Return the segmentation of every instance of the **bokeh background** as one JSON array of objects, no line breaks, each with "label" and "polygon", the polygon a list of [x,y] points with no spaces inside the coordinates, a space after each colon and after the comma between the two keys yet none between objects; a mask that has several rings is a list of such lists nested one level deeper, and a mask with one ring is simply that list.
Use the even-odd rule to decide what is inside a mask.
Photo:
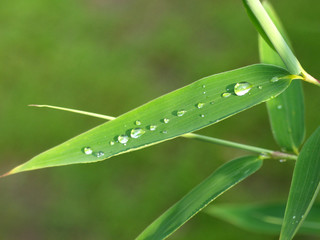
[{"label": "bokeh background", "polygon": [[[103,122],[102,120],[60,111],[27,107],[31,103],[57,105],[117,116],[154,98],[206,76],[258,62],[257,43],[257,33],[248,18],[240,0],[226,0],[222,1],[204,0],[200,1],[178,0],[173,1],[133,0],[1,0],[0,5],[0,169],[3,173],[35,155]],[[133,239],[156,218],[224,162],[249,153],[243,151],[185,139],[177,139],[142,150],[115,157],[101,163],[66,166],[23,173],[0,180],[0,239],[120,239]],[[320,33],[320,2],[312,0],[284,0],[272,1],[292,40],[297,56],[309,73],[319,79]],[[215,203],[237,203],[278,202],[285,201],[288,194],[293,164],[266,161],[263,169],[219,198]],[[207,135],[273,149],[277,148],[270,131],[265,105],[262,104],[199,132]],[[173,240],[188,239],[278,239],[274,236],[247,232],[201,212],[169,238]],[[319,126],[319,88],[304,83],[306,107],[307,137]],[[316,237],[299,236],[295,239],[316,239]]]}]

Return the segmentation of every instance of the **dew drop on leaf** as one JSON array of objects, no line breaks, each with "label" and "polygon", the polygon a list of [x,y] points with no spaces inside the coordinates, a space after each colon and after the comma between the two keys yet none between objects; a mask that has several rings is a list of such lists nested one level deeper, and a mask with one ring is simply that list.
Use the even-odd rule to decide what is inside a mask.
[{"label": "dew drop on leaf", "polygon": [[110,141],[109,143],[111,146],[115,144],[115,142],[114,141]]},{"label": "dew drop on leaf", "polygon": [[181,111],[177,111],[177,116],[180,117],[184,115],[187,111],[185,110],[179,110]]},{"label": "dew drop on leaf", "polygon": [[150,131],[155,131],[157,127],[156,125],[150,125],[149,128]]},{"label": "dew drop on leaf", "polygon": [[93,150],[89,147],[85,147],[84,146],[83,151],[86,155],[88,155],[92,154]]},{"label": "dew drop on leaf", "polygon": [[199,103],[196,105],[198,109],[203,108],[205,104],[203,103]]},{"label": "dew drop on leaf", "polygon": [[136,129],[132,129],[130,133],[130,136],[133,138],[138,138],[144,134],[145,132],[146,131],[140,128],[134,128]]},{"label": "dew drop on leaf", "polygon": [[136,120],[135,123],[135,125],[141,125],[141,121],[140,120]]},{"label": "dew drop on leaf", "polygon": [[95,154],[96,157],[100,157],[104,156],[104,152],[102,151],[100,151],[96,153]]},{"label": "dew drop on leaf", "polygon": [[252,88],[252,84],[251,84],[247,82],[240,82],[242,83],[237,83],[234,88],[234,91],[237,96],[242,96],[248,93]]},{"label": "dew drop on leaf", "polygon": [[166,118],[164,118],[163,121],[165,124],[168,123],[169,123],[170,119]]},{"label": "dew drop on leaf", "polygon": [[126,144],[128,142],[129,138],[128,136],[124,135],[119,135],[118,137],[118,141],[122,144]]},{"label": "dew drop on leaf", "polygon": [[279,81],[279,77],[273,77],[270,81],[270,82],[275,83],[273,82],[278,82]]},{"label": "dew drop on leaf", "polygon": [[223,98],[227,98],[231,96],[231,93],[225,92],[227,93],[223,93],[222,96]]}]

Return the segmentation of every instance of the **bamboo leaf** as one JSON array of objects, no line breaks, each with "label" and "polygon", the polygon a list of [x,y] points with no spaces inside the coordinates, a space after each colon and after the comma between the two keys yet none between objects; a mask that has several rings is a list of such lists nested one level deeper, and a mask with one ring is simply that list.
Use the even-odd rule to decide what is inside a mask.
[{"label": "bamboo leaf", "polygon": [[302,74],[302,68],[299,62],[293,53],[288,44],[283,37],[263,7],[259,0],[243,0],[244,6],[246,7],[248,14],[259,32],[260,32],[262,36],[272,48],[276,50],[287,67],[290,73],[297,75]]},{"label": "bamboo leaf", "polygon": [[[267,102],[267,106],[272,130],[273,136],[279,145],[287,150],[297,152],[304,139],[305,133],[304,110],[304,100],[301,81],[300,80],[296,80],[288,87],[289,88],[277,97]],[[277,65],[285,68],[285,65],[277,53],[260,37],[259,38],[260,61],[264,63]],[[263,5],[265,9],[274,23],[286,40],[286,41],[290,45],[287,35],[284,30],[280,21],[270,3],[264,1]]]},{"label": "bamboo leaf", "polygon": [[263,161],[257,157],[247,156],[226,163],[214,172],[206,179],[192,190],[185,196],[157,219],[140,234],[137,238],[137,240],[165,239],[174,232],[187,221],[219,196],[232,187],[258,170],[262,165]]},{"label": "bamboo leaf", "polygon": [[[86,163],[100,161],[116,155],[146,147],[194,131],[222,120],[244,110],[278,95],[287,88],[291,81],[292,77],[285,69],[270,65],[258,64],[214,75],[202,79],[180,89],[158,98],[123,115],[112,121],[103,124],[68,141],[39,155],[10,171],[5,175],[42,168],[79,163]],[[281,80],[275,82],[269,80],[275,76]],[[236,83],[245,83],[239,86],[235,89]],[[135,123],[140,120],[141,126]],[[243,85],[247,88],[242,89]]]},{"label": "bamboo leaf", "polygon": [[268,43],[270,47],[277,51],[287,68],[290,73],[296,75],[301,75],[303,78],[303,80],[314,84],[320,87],[320,81],[314,78],[305,71],[300,64],[297,58],[296,58],[288,44],[277,28],[260,2],[259,0],[243,0],[244,5],[247,11],[249,16],[256,28],[264,39]]},{"label": "bamboo leaf", "polygon": [[[215,205],[207,207],[204,212],[212,216],[219,218],[245,230],[255,232],[271,234],[279,234],[280,232],[284,214],[285,210],[285,204],[265,204],[261,205],[253,204],[247,205],[233,204],[235,205],[227,204],[221,205]],[[305,234],[320,235],[320,204],[313,206],[309,214],[306,219],[303,223],[299,232]]]},{"label": "bamboo leaf", "polygon": [[281,231],[280,240],[291,240],[300,227],[302,223],[308,214],[319,191],[320,187],[320,126],[307,141],[303,147],[299,156],[298,157],[294,171],[288,200],[286,208],[284,220]]}]

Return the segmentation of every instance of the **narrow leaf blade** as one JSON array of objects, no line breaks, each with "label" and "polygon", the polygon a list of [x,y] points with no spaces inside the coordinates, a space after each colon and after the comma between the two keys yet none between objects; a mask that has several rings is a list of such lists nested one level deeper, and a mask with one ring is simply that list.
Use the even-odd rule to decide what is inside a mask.
[{"label": "narrow leaf blade", "polygon": [[293,53],[291,49],[288,44],[275,25],[262,5],[259,0],[243,0],[244,5],[246,8],[249,16],[253,22],[259,32],[269,45],[271,47],[276,50],[288,69],[291,74],[298,75],[302,74],[303,70],[299,62]]},{"label": "narrow leaf blade", "polygon": [[[204,212],[212,216],[219,218],[232,224],[238,227],[249,231],[270,234],[279,234],[280,232],[284,214],[285,210],[285,204],[267,204],[259,205],[255,204],[245,205],[236,204],[232,205],[228,204],[222,205],[215,205],[207,207]],[[299,232],[299,233],[315,235],[320,235],[320,204],[313,206],[309,214],[306,219],[303,223]]]},{"label": "narrow leaf blade", "polygon": [[[267,102],[267,107],[273,135],[278,144],[284,149],[298,153],[298,150],[304,139],[305,133],[304,103],[304,99],[301,81],[299,80],[294,80],[291,84],[286,91],[285,91],[277,97]],[[264,63],[277,65],[285,68],[285,65],[277,53],[260,37],[259,38],[260,61]],[[265,9],[276,26],[289,44],[288,38],[277,15],[269,2],[264,2],[263,5]]]},{"label": "narrow leaf blade", "polygon": [[[285,77],[289,74],[285,69],[270,65],[258,64],[214,75],[202,79],[180,89],[158,98],[123,115],[112,121],[103,124],[64,143],[37,156],[9,172],[9,174],[25,171],[48,167],[80,163],[86,163],[100,161],[122,153],[140,149],[151,145],[177,137],[186,133],[192,132],[204,127],[215,123],[278,95],[288,87],[291,80]],[[237,96],[234,92],[234,88],[235,84],[240,82],[247,82],[251,84],[252,88],[249,93],[242,96]],[[136,128],[141,128],[144,132],[143,136],[136,138],[130,138],[130,132]],[[129,136],[127,144],[119,143],[119,136],[123,135]],[[280,81],[274,82],[269,81],[275,76],[283,77]],[[89,154],[84,154],[85,147],[90,147],[92,154],[88,151]],[[227,92],[230,97],[222,97],[222,94]],[[140,121],[141,125],[135,124],[136,119]],[[259,90],[258,86],[262,86],[264,88]],[[205,104],[199,108],[199,103]],[[103,154],[97,155],[101,150]],[[179,111],[185,111],[182,115]],[[150,128],[156,125],[156,129]]]},{"label": "narrow leaf blade", "polygon": [[246,156],[226,163],[214,172],[206,179],[192,190],[178,202],[169,209],[142,232],[137,238],[137,240],[165,239],[166,238],[175,231],[193,216],[200,211],[211,202],[226,191],[261,168],[263,162],[258,157]]},{"label": "narrow leaf blade", "polygon": [[306,217],[319,191],[320,187],[320,126],[307,141],[303,147],[301,152],[297,160],[293,175],[289,196],[286,208],[284,220],[281,231],[280,240],[290,240],[292,239]]}]

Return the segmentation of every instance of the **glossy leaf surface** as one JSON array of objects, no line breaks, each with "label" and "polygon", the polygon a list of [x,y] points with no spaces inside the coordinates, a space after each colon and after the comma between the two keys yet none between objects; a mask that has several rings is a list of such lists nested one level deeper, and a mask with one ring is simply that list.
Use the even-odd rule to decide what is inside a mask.
[{"label": "glossy leaf surface", "polygon": [[[86,163],[100,161],[116,155],[135,150],[154,144],[177,137],[183,134],[195,131],[204,127],[215,123],[278,95],[286,89],[289,85],[291,80],[285,77],[289,74],[285,69],[270,65],[258,64],[219,74],[204,78],[180,89],[158,98],[123,115],[112,121],[103,124],[39,155],[9,172],[8,174],[48,167],[80,163]],[[246,94],[239,96],[235,94],[234,90],[235,84],[244,82],[250,83],[251,87],[250,91]],[[282,78],[278,82],[272,82],[271,80],[274,76]],[[132,131],[139,131],[132,135]],[[137,119],[141,124],[136,124]]]}]

